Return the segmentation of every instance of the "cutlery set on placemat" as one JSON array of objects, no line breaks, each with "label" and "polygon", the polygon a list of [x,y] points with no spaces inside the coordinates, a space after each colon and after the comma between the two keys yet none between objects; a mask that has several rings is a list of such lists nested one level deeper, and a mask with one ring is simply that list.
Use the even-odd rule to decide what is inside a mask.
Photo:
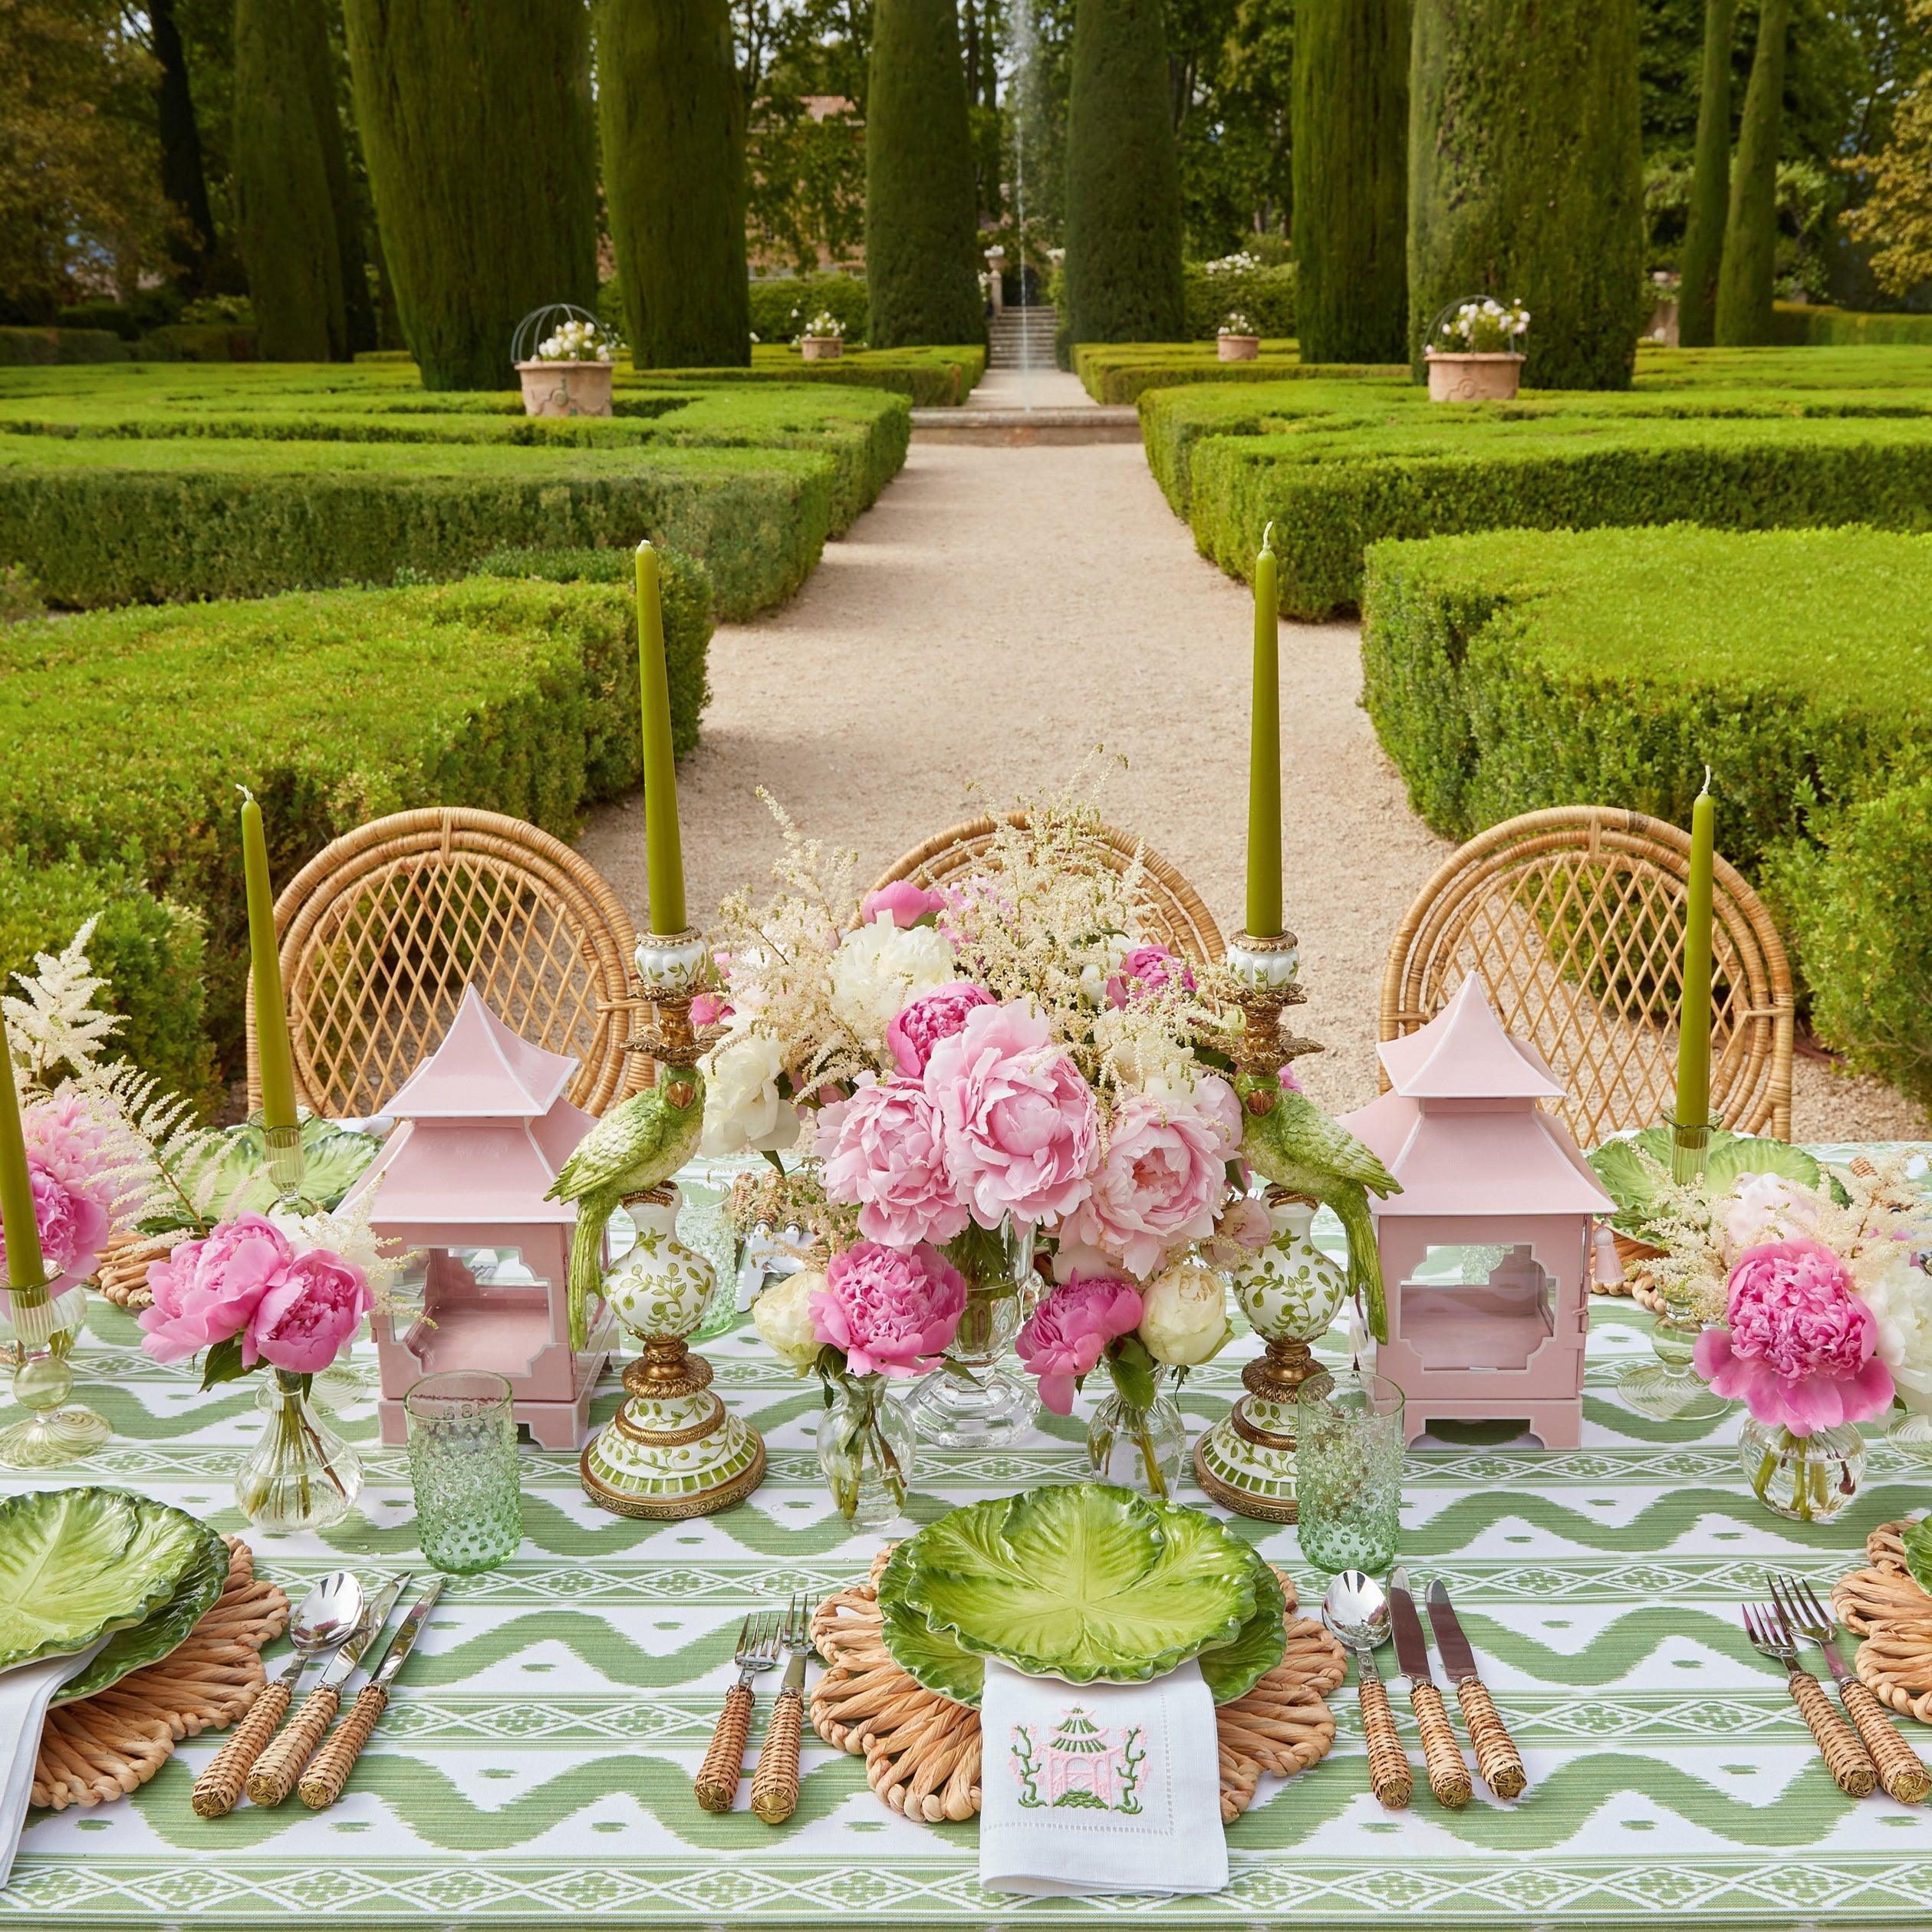
[{"label": "cutlery set on placemat", "polygon": [[782,1654],[789,1657],[786,1672],[772,1708],[753,1775],[750,1809],[764,1822],[776,1825],[791,1816],[798,1801],[806,1659],[811,1648],[808,1605],[802,1596],[793,1595],[785,1611],[752,1612],[744,1620],[733,1658],[739,1677],[729,1691],[708,1751],[693,1784],[700,1806],[710,1812],[729,1812],[735,1805],[755,1703],[754,1678],[776,1666]]},{"label": "cutlery set on placemat", "polygon": [[[443,1587],[441,1576],[431,1577],[380,1653],[371,1653],[410,1576],[408,1572],[387,1575],[368,1588],[351,1572],[338,1571],[322,1579],[304,1599],[290,1625],[295,1652],[281,1674],[263,1686],[242,1721],[193,1787],[193,1809],[202,1818],[216,1818],[231,1812],[243,1793],[257,1806],[277,1806],[294,1790],[311,1809],[323,1809],[340,1798],[353,1767],[387,1706],[390,1686],[412,1651]],[[327,1658],[319,1678],[286,1730],[281,1727],[304,1672],[318,1657]],[[343,1707],[343,1690],[359,1666],[366,1669],[366,1680],[334,1734],[325,1736]]]}]

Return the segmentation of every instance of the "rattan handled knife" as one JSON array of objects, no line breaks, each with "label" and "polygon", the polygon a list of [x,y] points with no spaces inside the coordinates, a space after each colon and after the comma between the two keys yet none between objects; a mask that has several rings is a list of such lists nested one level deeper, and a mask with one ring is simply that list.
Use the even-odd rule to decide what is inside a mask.
[{"label": "rattan handled knife", "polygon": [[443,1586],[443,1577],[433,1576],[399,1626],[381,1660],[337,1730],[312,1759],[297,1789],[301,1799],[311,1810],[325,1808],[340,1797],[352,1769],[388,1703],[389,1687],[413,1648]]},{"label": "rattan handled knife", "polygon": [[1431,1677],[1427,1642],[1409,1588],[1406,1569],[1399,1566],[1392,1572],[1389,1594],[1392,1634],[1400,1669],[1409,1679],[1410,1702],[1421,1736],[1429,1785],[1437,1801],[1447,1809],[1460,1809],[1468,1805],[1473,1789],[1467,1769],[1447,1715],[1443,1697]]},{"label": "rattan handled knife", "polygon": [[1479,1774],[1496,1797],[1509,1800],[1519,1796],[1528,1782],[1522,1759],[1479,1674],[1473,1649],[1463,1632],[1444,1585],[1439,1577],[1430,1582],[1427,1598],[1430,1618],[1446,1670],[1453,1682],[1476,1760]]}]

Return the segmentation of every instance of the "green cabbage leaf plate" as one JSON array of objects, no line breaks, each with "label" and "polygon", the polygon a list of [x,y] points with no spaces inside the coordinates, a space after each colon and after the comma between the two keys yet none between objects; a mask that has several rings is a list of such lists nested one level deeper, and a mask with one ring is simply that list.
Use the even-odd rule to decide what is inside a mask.
[{"label": "green cabbage leaf plate", "polygon": [[168,1599],[142,1621],[116,1631],[81,1674],[61,1687],[51,1701],[55,1706],[77,1701],[107,1690],[123,1677],[171,1654],[221,1596],[232,1562],[229,1545],[219,1533],[190,1518],[202,1532],[201,1542]]},{"label": "green cabbage leaf plate", "polygon": [[173,1599],[186,1572],[206,1552],[206,1526],[182,1511],[127,1492],[100,1486],[27,1493],[0,1501],[0,1671],[39,1658],[84,1650],[104,1635],[143,1624]]},{"label": "green cabbage leaf plate", "polygon": [[[189,1197],[204,1203],[212,1219],[229,1219],[247,1210],[266,1214],[277,1205],[279,1190],[268,1174],[266,1136],[259,1124],[252,1122],[207,1131],[191,1144],[176,1165],[173,1177]],[[304,1163],[302,1193],[324,1210],[332,1210],[381,1150],[379,1140],[311,1114],[303,1118],[300,1131]]]},{"label": "green cabbage leaf plate", "polygon": [[936,1635],[950,1636],[963,1651],[997,1658],[1022,1672],[1075,1683],[1147,1681],[1206,1651],[1233,1642],[1257,1611],[1259,1567],[1251,1551],[1213,1519],[1196,1510],[1155,1503],[1121,1487],[1088,1483],[1048,1486],[963,1507],[923,1529],[913,1540],[897,1600]]}]

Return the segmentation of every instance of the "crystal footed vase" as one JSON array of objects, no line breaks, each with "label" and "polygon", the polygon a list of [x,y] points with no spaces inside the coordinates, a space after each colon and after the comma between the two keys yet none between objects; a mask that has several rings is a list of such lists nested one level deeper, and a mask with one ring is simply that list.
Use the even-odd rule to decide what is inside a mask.
[{"label": "crystal footed vase", "polygon": [[1825,1522],[1838,1515],[1855,1496],[1863,1470],[1866,1450],[1858,1428],[1848,1423],[1819,1430],[1801,1438],[1785,1427],[1747,1418],[1739,1437],[1740,1462],[1754,1495],[1775,1514],[1789,1521]]},{"label": "crystal footed vase", "polygon": [[835,1504],[847,1522],[858,1530],[877,1531],[895,1519],[903,1509],[919,1439],[905,1412],[889,1395],[886,1377],[841,1376],[826,1383],[827,1405],[819,1417],[817,1443],[818,1459]]},{"label": "crystal footed vase", "polygon": [[904,1406],[922,1440],[953,1448],[1000,1447],[1010,1444],[1032,1425],[1037,1408],[1034,1390],[1005,1358],[1029,1309],[1033,1279],[1034,1228],[1009,1218],[996,1230],[984,1230],[974,1225],[946,1246],[945,1253],[968,1282],[967,1306],[940,1370],[923,1377]]},{"label": "crystal footed vase", "polygon": [[257,1405],[267,1418],[262,1433],[237,1473],[233,1488],[238,1506],[252,1525],[267,1531],[318,1530],[334,1525],[345,1517],[363,1486],[363,1472],[359,1455],[318,1412],[311,1400],[310,1377],[276,1369],[257,1397]]},{"label": "crystal footed vase", "polygon": [[[1631,1410],[1657,1420],[1710,1421],[1725,1414],[1730,1405],[1697,1375],[1692,1360],[1703,1324],[1685,1292],[1659,1283],[1664,1312],[1656,1317],[1651,1341],[1657,1361],[1627,1370],[1617,1384],[1619,1397]],[[1681,1124],[1673,1121],[1672,1178],[1680,1187],[1693,1184],[1704,1172],[1713,1121]]]},{"label": "crystal footed vase", "polygon": [[0,1431],[0,1468],[53,1468],[92,1454],[107,1441],[111,1430],[105,1418],[84,1406],[68,1404],[74,1383],[72,1362],[74,1341],[86,1323],[84,1289],[76,1284],[59,1290],[56,1280],[37,1287],[8,1288],[0,1294],[0,1366],[11,1366],[11,1395],[28,1414]]},{"label": "crystal footed vase", "polygon": [[1087,1446],[1090,1466],[1097,1480],[1126,1487],[1158,1500],[1169,1500],[1174,1493],[1187,1443],[1186,1423],[1170,1388],[1174,1371],[1164,1365],[1154,1371],[1155,1398],[1145,1407],[1129,1400],[1116,1387],[1098,1403],[1088,1428]]}]

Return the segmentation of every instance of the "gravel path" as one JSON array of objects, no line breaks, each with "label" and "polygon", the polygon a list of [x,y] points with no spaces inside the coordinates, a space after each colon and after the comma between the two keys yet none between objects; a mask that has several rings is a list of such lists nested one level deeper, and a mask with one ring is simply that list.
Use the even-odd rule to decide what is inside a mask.
[{"label": "gravel path", "polygon": [[[1240,925],[1252,598],[1196,552],[1132,444],[1005,447],[914,443],[904,470],[788,604],[757,623],[720,627],[710,647],[711,699],[700,746],[680,770],[690,910],[702,920],[728,890],[766,875],[778,840],[754,788],[768,787],[812,834],[857,849],[867,884],[907,848],[949,824],[1028,793],[1061,789],[1095,745],[1124,760],[1102,795],[1106,815],[1157,847],[1188,877],[1227,932]],[[1375,1008],[1385,945],[1414,894],[1450,848],[1414,817],[1358,702],[1361,668],[1354,626],[1282,626],[1286,910],[1301,942],[1308,1001],[1299,1023],[1329,1050],[1300,1064],[1312,1093],[1338,1110],[1375,1092]],[[1889,1089],[1801,1062],[1794,1128],[1797,1139],[1894,1137],[1925,1131],[1915,1110]],[[643,820],[634,798],[597,811],[580,847],[643,922]]]}]

